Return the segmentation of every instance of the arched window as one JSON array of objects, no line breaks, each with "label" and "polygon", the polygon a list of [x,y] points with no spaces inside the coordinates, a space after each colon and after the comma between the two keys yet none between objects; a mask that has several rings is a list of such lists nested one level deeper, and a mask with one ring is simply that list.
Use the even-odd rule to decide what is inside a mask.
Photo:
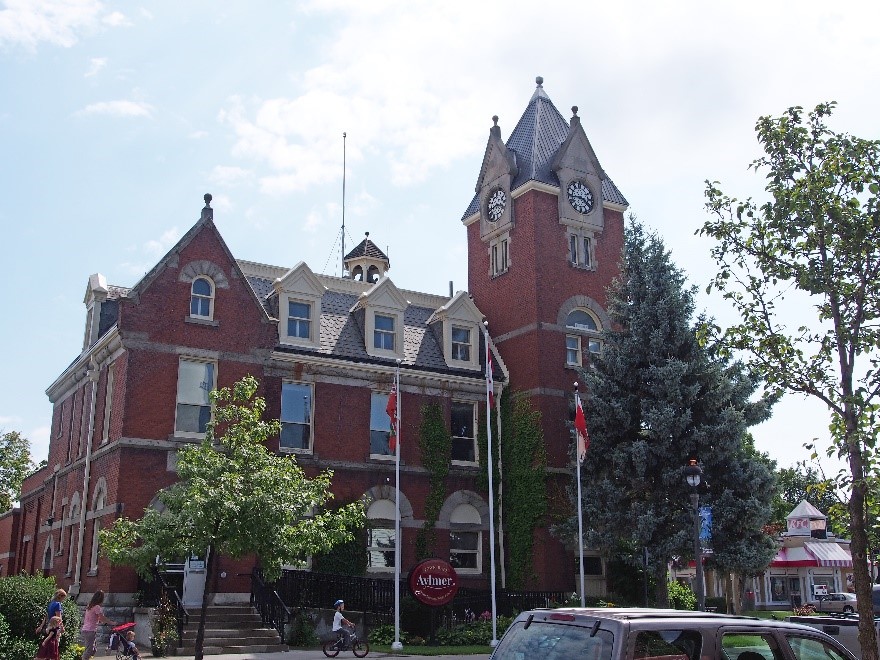
[{"label": "arched window", "polygon": [[353,280],[359,281],[363,281],[364,277],[364,274],[362,266],[358,265],[352,271],[351,275]]},{"label": "arched window", "polygon": [[193,317],[212,319],[213,315],[214,285],[207,277],[202,276],[194,279],[192,283],[191,309],[190,314]]},{"label": "arched window", "polygon": [[452,512],[450,516],[450,563],[459,573],[479,573],[481,569],[481,533],[482,521],[479,511],[470,504],[460,504]]},{"label": "arched window", "polygon": [[374,265],[371,265],[368,270],[367,277],[367,282],[374,283],[378,281],[380,275],[378,267]]},{"label": "arched window", "polygon": [[566,327],[578,333],[566,334],[566,365],[578,367],[583,366],[583,342],[586,341],[588,350],[591,358],[599,355],[601,348],[601,343],[595,334],[600,332],[601,328],[594,316],[583,309],[578,308],[571,311],[566,318]]},{"label": "arched window", "polygon": [[52,536],[50,535],[46,545],[44,553],[43,558],[42,570],[46,573],[50,572],[52,568],[53,553],[52,546]]},{"label": "arched window", "polygon": [[99,534],[101,527],[99,512],[105,507],[106,501],[106,492],[103,487],[100,487],[94,500],[93,512],[94,514],[90,564],[90,573],[97,574],[99,551]]},{"label": "arched window", "polygon": [[370,571],[386,571],[393,570],[395,565],[395,528],[396,510],[395,503],[388,499],[377,499],[372,502],[368,508],[366,513],[368,521],[367,538],[367,566]]},{"label": "arched window", "polygon": [[66,573],[69,577],[73,571],[73,561],[76,554],[75,547],[76,538],[75,535],[76,524],[79,518],[80,502],[78,493],[76,493],[72,499],[68,521],[68,559]]}]

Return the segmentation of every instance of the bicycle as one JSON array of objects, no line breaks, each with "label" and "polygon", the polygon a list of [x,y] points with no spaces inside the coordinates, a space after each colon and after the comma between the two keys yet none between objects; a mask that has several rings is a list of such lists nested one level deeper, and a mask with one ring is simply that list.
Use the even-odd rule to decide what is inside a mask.
[{"label": "bicycle", "polygon": [[322,648],[323,653],[328,657],[336,657],[342,651],[351,650],[356,658],[364,658],[369,652],[369,645],[367,641],[359,638],[355,629],[352,630],[347,644],[345,637],[340,637],[334,640],[328,640],[323,643]]}]

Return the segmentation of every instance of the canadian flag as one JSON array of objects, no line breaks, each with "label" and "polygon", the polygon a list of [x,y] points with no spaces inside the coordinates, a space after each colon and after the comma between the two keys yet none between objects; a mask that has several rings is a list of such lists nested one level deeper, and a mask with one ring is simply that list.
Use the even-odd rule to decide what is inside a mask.
[{"label": "canadian flag", "polygon": [[486,353],[487,357],[486,362],[486,382],[488,398],[491,408],[495,408],[494,390],[492,354],[488,344],[488,340],[487,338],[486,347]]},{"label": "canadian flag", "polygon": [[397,423],[397,387],[395,383],[393,387],[386,406],[386,412],[390,419],[390,425],[391,427],[389,441],[389,447],[392,452],[396,452],[397,442],[397,431],[396,427]]},{"label": "canadian flag", "polygon": [[577,440],[577,458],[579,465],[585,458],[590,442],[585,418],[580,397],[576,392],[576,412],[574,425],[576,430]]}]

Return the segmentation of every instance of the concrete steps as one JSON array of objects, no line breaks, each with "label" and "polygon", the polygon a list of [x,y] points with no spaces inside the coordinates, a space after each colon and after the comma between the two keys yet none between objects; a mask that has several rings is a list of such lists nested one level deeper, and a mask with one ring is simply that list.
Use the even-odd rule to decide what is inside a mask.
[{"label": "concrete steps", "polygon": [[[280,638],[276,630],[265,627],[254,609],[249,606],[209,606],[206,615],[203,651],[205,655],[258,653],[286,651],[287,647]],[[177,649],[177,655],[194,655],[194,651],[201,609],[188,609],[189,621],[183,632],[182,646]]]}]

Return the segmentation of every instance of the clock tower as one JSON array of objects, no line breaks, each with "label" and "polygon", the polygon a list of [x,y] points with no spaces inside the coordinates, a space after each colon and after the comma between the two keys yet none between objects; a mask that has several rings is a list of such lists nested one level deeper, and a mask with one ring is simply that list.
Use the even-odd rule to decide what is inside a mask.
[{"label": "clock tower", "polygon": [[[601,352],[601,331],[610,325],[605,291],[618,274],[623,245],[624,217],[627,201],[603,169],[584,130],[576,105],[567,121],[545,93],[541,76],[533,95],[506,142],[502,138],[498,117],[494,117],[472,200],[462,218],[468,237],[468,288],[477,307],[487,316],[489,332],[510,372],[510,386],[515,393],[528,396],[540,414],[551,475],[549,491],[563,493],[574,477],[562,471],[573,467],[573,441],[570,406],[579,368],[589,365],[590,357]],[[573,551],[542,528],[535,542],[534,567],[542,589],[574,589]],[[604,585],[604,575],[596,575],[595,583]],[[550,509],[557,508],[548,493]]]}]

